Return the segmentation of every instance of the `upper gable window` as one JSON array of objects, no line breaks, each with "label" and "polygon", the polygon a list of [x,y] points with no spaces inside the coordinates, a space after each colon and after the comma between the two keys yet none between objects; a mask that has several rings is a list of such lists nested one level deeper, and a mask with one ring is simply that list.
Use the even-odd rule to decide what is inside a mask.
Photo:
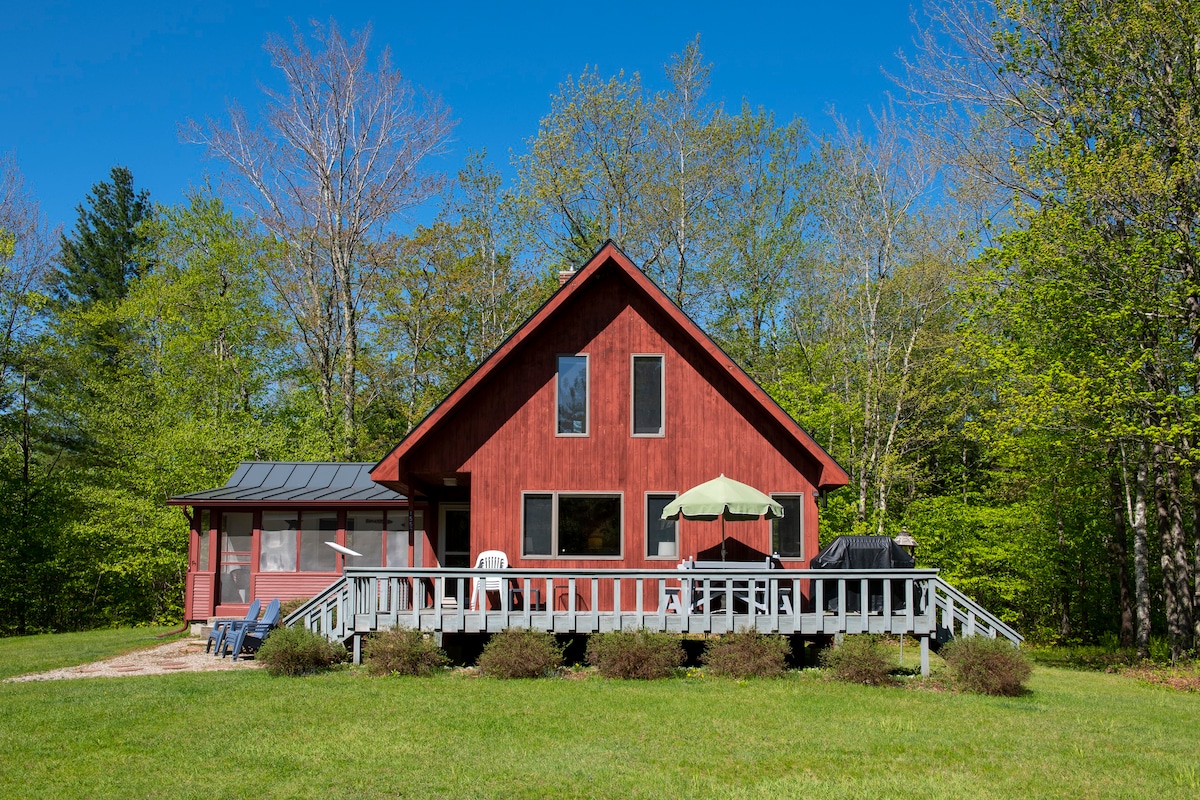
[{"label": "upper gable window", "polygon": [[632,360],[632,432],[634,436],[662,436],[664,432],[663,419],[664,393],[663,355],[633,355]]},{"label": "upper gable window", "polygon": [[567,436],[588,436],[588,419],[589,401],[588,386],[589,380],[588,355],[558,355],[556,390],[557,402],[557,434]]}]

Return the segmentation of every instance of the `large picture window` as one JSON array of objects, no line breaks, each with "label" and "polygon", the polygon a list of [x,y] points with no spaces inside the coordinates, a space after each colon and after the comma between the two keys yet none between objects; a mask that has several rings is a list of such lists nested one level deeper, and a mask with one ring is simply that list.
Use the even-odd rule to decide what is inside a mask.
[{"label": "large picture window", "polygon": [[584,355],[559,355],[557,365],[556,397],[557,413],[557,435],[587,436],[588,432],[588,357]]},{"label": "large picture window", "polygon": [[526,493],[523,498],[523,556],[573,558],[620,557],[622,553],[622,535],[623,527],[622,498],[620,494],[580,494]]},{"label": "large picture window", "polygon": [[804,559],[803,544],[803,495],[771,495],[783,507],[784,517],[772,520],[772,551],[782,558]]},{"label": "large picture window", "polygon": [[647,494],[646,499],[646,541],[648,558],[677,558],[679,553],[678,538],[679,520],[663,520],[661,516],[664,508],[674,500],[676,495],[672,494]]},{"label": "large picture window", "polygon": [[634,436],[662,436],[664,432],[663,416],[664,398],[663,355],[633,355],[632,360],[632,432]]}]

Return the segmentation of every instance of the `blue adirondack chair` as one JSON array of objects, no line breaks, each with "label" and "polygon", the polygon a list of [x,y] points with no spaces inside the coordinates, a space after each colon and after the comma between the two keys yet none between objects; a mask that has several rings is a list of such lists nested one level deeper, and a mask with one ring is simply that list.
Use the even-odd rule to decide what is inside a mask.
[{"label": "blue adirondack chair", "polygon": [[243,620],[225,620],[217,621],[209,634],[206,644],[206,653],[210,652],[210,646],[214,653],[220,653],[222,644],[229,631],[238,626],[256,620],[261,606],[261,600],[256,599],[251,604]]},{"label": "blue adirondack chair", "polygon": [[236,630],[230,632],[225,641],[226,650],[222,652],[222,657],[228,652],[232,653],[235,662],[242,653],[254,653],[273,629],[278,625],[280,617],[280,603],[279,599],[274,599],[269,603],[261,620],[243,625]]}]

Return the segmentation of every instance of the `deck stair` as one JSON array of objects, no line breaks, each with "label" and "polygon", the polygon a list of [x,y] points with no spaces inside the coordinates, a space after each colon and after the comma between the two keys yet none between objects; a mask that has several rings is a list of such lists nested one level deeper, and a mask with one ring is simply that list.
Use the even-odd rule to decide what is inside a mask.
[{"label": "deck stair", "polygon": [[[284,625],[299,624],[351,647],[357,663],[363,636],[392,627],[410,627],[433,633],[493,633],[513,626],[561,633],[586,633],[636,629],[686,633],[721,633],[751,628],[759,632],[813,636],[864,633],[915,635],[921,640],[923,672],[928,670],[927,651],[957,635],[1003,638],[1018,646],[1024,638],[1013,628],[941,579],[936,570],[789,570],[750,565],[739,569],[592,570],[416,568],[348,568],[346,574],[285,618]],[[506,589],[472,604],[468,596],[475,579],[497,578]]]}]

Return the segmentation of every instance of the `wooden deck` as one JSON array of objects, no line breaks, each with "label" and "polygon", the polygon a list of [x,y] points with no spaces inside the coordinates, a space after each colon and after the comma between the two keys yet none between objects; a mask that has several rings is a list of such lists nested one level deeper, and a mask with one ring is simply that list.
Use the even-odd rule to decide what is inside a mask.
[{"label": "wooden deck", "polygon": [[[529,628],[565,634],[634,630],[717,634],[740,630],[813,636],[862,633],[909,634],[920,637],[923,671],[927,672],[929,641],[956,635],[1002,636],[1017,645],[1023,639],[1016,631],[940,579],[936,570],[839,571],[829,570],[737,569],[581,570],[523,569],[489,570],[426,568],[348,568],[340,579],[286,618],[285,625],[300,624],[351,646],[358,662],[362,636],[393,627],[410,627],[433,633],[493,633],[509,628]],[[484,592],[489,577],[501,591]]]}]

